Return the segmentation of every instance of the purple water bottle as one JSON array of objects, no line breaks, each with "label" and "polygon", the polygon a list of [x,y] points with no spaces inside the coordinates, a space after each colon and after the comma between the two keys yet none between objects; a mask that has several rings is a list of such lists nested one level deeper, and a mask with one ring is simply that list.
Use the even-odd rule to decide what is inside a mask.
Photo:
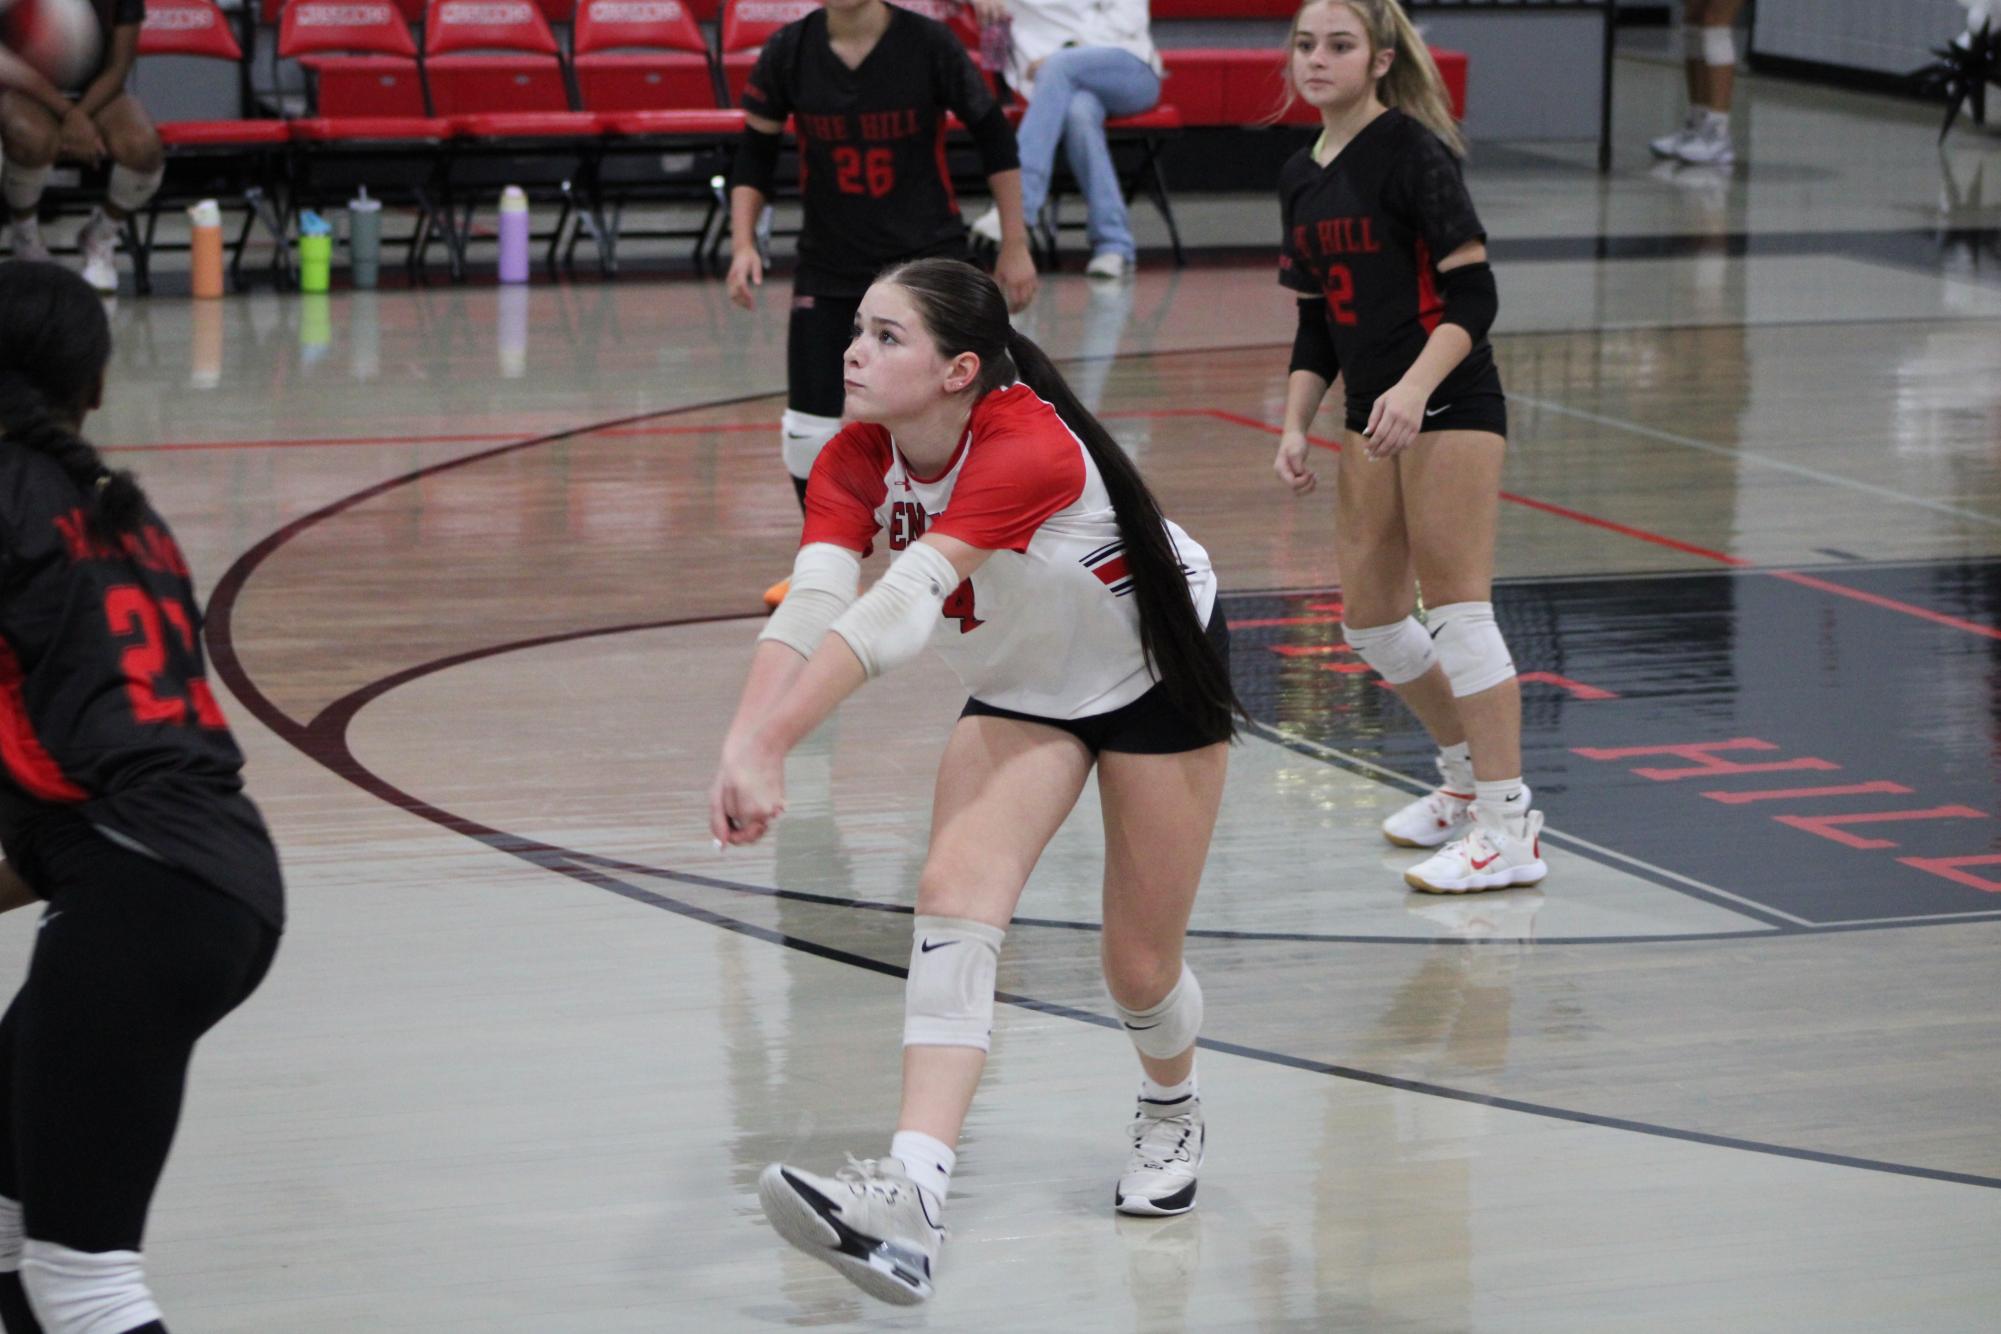
[{"label": "purple water bottle", "polygon": [[500,204],[498,232],[498,277],[502,283],[526,283],[529,275],[529,230],[530,222],[527,197],[521,187],[509,185],[503,192]]}]

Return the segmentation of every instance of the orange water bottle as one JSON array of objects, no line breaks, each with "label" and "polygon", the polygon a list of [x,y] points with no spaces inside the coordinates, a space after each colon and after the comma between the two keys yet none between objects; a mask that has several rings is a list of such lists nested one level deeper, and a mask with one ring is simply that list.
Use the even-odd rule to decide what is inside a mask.
[{"label": "orange water bottle", "polygon": [[192,293],[195,298],[220,298],[224,293],[223,249],[220,210],[217,200],[201,200],[188,208],[191,230],[191,273]]}]

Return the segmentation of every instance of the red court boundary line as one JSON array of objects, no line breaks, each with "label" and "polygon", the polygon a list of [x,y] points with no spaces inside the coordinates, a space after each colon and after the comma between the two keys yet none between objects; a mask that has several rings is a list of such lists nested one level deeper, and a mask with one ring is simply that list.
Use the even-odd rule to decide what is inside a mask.
[{"label": "red court boundary line", "polygon": [[[1551,503],[1503,491],[1502,500],[1730,567],[1776,579],[1987,638],[2001,640],[2001,629],[1787,569],[1760,570],[1747,560],[1660,534]],[[1206,413],[1216,419],[1274,435],[1282,434],[1282,428],[1241,414],[1213,408],[1209,409],[1147,411],[1112,415],[1131,416],[1186,416]],[[1337,442],[1316,436],[1307,437],[1312,444],[1339,454],[1341,447]]]},{"label": "red court boundary line", "polygon": [[[1503,490],[1501,500],[1735,569],[1747,570],[1818,591],[2000,641],[2001,629],[1790,570],[1757,570],[1743,558],[1556,504]],[[394,437],[323,437],[286,440],[179,442],[103,447],[107,452],[166,452],[323,447],[357,447],[465,443],[496,443],[520,439],[517,433],[467,433]],[[576,433],[617,438],[774,430],[776,421],[702,424],[629,424]],[[1274,435],[1281,434],[1281,428],[1246,415],[1213,407],[1197,407],[1121,411],[1102,415],[1114,419],[1184,419],[1204,417]],[[1310,434],[1310,443],[1336,453],[1342,452],[1339,442]]]},{"label": "red court boundary line", "polygon": [[[389,437],[316,437],[258,440],[164,442],[133,445],[99,445],[101,452],[133,453],[339,447],[384,447],[388,446],[463,443],[503,443],[522,439],[519,432],[408,435]],[[595,436],[620,437],[714,433],[780,429],[778,421],[771,422],[617,427],[587,433]]]}]

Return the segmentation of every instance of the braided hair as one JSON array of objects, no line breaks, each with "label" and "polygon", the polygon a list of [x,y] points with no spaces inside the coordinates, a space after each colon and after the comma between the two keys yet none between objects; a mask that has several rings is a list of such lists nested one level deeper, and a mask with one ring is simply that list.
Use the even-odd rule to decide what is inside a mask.
[{"label": "braided hair", "polygon": [[111,333],[101,297],[77,274],[55,264],[15,261],[0,266],[0,441],[42,454],[56,462],[77,486],[90,522],[100,534],[114,536],[136,531],[146,514],[146,496],[129,471],[111,469],[77,429],[86,413],[96,406],[111,351]]}]

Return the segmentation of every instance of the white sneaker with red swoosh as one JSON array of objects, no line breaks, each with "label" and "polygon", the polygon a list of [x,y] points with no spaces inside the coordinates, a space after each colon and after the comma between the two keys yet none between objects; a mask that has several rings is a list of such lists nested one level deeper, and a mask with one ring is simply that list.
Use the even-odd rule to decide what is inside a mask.
[{"label": "white sneaker with red swoosh", "polygon": [[[1476,805],[1473,824],[1464,837],[1455,840],[1404,873],[1408,885],[1422,892],[1452,894],[1490,891],[1537,884],[1547,875],[1547,866],[1540,857],[1539,835],[1543,822],[1542,813],[1534,810],[1513,818],[1490,816]],[[1519,830],[1502,826],[1519,821]]]}]

